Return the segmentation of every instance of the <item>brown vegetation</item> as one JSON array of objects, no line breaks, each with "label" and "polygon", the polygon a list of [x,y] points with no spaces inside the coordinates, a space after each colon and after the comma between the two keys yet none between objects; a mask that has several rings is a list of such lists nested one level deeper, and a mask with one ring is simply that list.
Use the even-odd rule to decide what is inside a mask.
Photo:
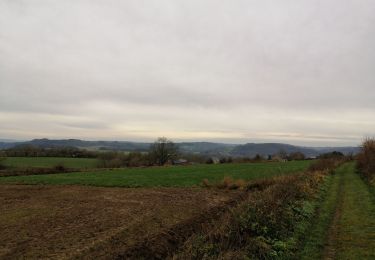
[{"label": "brown vegetation", "polygon": [[322,159],[320,159],[314,162],[309,166],[308,170],[313,172],[314,171],[319,171],[332,170],[336,168],[345,161],[344,160],[344,159],[326,158]]},{"label": "brown vegetation", "polygon": [[375,139],[366,139],[363,143],[361,147],[361,151],[357,157],[357,165],[359,170],[366,180],[370,183],[375,185]]},{"label": "brown vegetation", "polygon": [[225,176],[222,181],[213,184],[208,181],[208,179],[204,179],[202,182],[202,186],[205,187],[214,187],[219,189],[234,190],[241,189],[245,189],[247,186],[248,182],[242,179],[234,179],[228,176]]}]

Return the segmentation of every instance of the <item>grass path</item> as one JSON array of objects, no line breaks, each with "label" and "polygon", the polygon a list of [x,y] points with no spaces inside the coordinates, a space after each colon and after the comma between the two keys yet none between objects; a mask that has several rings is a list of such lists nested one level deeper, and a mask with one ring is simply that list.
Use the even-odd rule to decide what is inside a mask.
[{"label": "grass path", "polygon": [[375,206],[373,198],[368,187],[359,176],[355,173],[354,164],[347,164],[342,170],[344,181],[344,188],[343,201],[340,219],[338,223],[337,244],[337,248],[336,253],[337,259],[375,259]]},{"label": "grass path", "polygon": [[370,192],[369,188],[355,172],[355,163],[347,163],[337,169],[334,175],[330,176],[326,186],[324,200],[322,201],[319,213],[308,236],[301,258],[306,259],[375,259],[375,206],[373,194]]}]

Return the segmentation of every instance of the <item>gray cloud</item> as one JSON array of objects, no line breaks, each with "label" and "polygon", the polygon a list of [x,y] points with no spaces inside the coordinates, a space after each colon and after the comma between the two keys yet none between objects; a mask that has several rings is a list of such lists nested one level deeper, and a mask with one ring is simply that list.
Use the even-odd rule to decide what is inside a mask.
[{"label": "gray cloud", "polygon": [[333,1],[313,0],[216,2],[212,1],[72,1],[10,1],[2,0],[0,5],[0,119],[5,127],[0,130],[0,135],[6,138],[32,138],[43,134],[47,137],[68,137],[147,140],[164,133],[176,139],[217,140],[243,142],[257,140],[285,141],[303,144],[357,144],[363,136],[373,135],[375,114],[375,75],[373,71],[375,64],[375,15],[375,3],[370,0]]}]

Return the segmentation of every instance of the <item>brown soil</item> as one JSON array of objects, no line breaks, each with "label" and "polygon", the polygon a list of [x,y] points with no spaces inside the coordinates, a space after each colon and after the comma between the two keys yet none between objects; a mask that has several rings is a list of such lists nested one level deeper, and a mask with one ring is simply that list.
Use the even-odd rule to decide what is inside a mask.
[{"label": "brown soil", "polygon": [[[89,256],[105,258],[121,256],[125,247],[131,251],[146,243],[157,240],[164,231],[181,233],[179,229],[194,229],[198,223],[210,218],[215,214],[219,214],[223,207],[232,203],[240,194],[236,191],[223,191],[193,188],[164,188],[146,189],[140,188],[134,189],[69,186],[0,185],[0,259],[29,258],[93,258]],[[198,218],[198,222],[191,221]]]}]

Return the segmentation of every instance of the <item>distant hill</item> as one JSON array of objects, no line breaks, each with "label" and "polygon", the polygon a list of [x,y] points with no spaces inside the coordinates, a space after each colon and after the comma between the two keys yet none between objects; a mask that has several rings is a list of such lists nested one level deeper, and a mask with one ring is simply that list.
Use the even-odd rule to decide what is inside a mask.
[{"label": "distant hill", "polygon": [[237,145],[233,144],[214,143],[210,142],[181,142],[183,143],[178,143],[179,149],[184,152],[189,153],[202,154],[206,154],[210,155],[211,154],[228,156],[231,152]]},{"label": "distant hill", "polygon": [[[355,154],[359,152],[359,147],[303,147],[280,143],[250,143],[241,145],[233,144],[228,144],[208,142],[182,142],[177,144],[181,152],[206,155],[219,156],[248,157],[253,157],[257,154],[265,156],[275,154],[281,151],[285,151],[286,153],[301,152],[308,156],[316,156],[323,153],[337,151],[347,154],[351,153]],[[44,148],[59,147],[75,147],[83,149],[94,150],[134,151],[138,151],[142,152],[148,150],[151,143],[134,142],[124,141],[87,141],[76,139],[53,140],[47,139],[34,139],[34,140],[22,142],[0,142],[0,149],[5,149],[14,147],[20,145],[31,145]]]},{"label": "distant hill", "polygon": [[287,144],[277,143],[263,143],[259,144],[253,143],[248,143],[248,144],[236,146],[232,151],[232,155],[237,156],[243,157],[244,156],[253,157],[258,154],[263,156],[272,155],[277,153],[281,151],[284,151],[289,154],[289,153],[296,152],[301,152],[305,154],[307,156],[313,156],[317,155],[317,151],[313,149],[309,148],[295,146]]},{"label": "distant hill", "polygon": [[341,152],[345,154],[349,154],[351,153],[355,154],[359,152],[359,147],[307,147],[295,146],[287,144],[277,143],[259,143],[261,144],[253,143],[247,143],[249,144],[240,145],[236,146],[231,152],[232,156],[242,157],[246,156],[251,158],[257,154],[264,156],[275,154],[281,151],[284,151],[289,154],[295,152],[301,152],[307,156],[307,157],[316,156],[320,154],[335,151]]},{"label": "distant hill", "polygon": [[39,147],[47,148],[52,147],[74,147],[93,150],[108,150],[129,151],[146,151],[149,149],[150,143],[131,142],[125,141],[87,141],[76,139],[55,140],[45,139],[35,139],[30,141],[21,143],[17,143],[17,145],[33,145]]}]

